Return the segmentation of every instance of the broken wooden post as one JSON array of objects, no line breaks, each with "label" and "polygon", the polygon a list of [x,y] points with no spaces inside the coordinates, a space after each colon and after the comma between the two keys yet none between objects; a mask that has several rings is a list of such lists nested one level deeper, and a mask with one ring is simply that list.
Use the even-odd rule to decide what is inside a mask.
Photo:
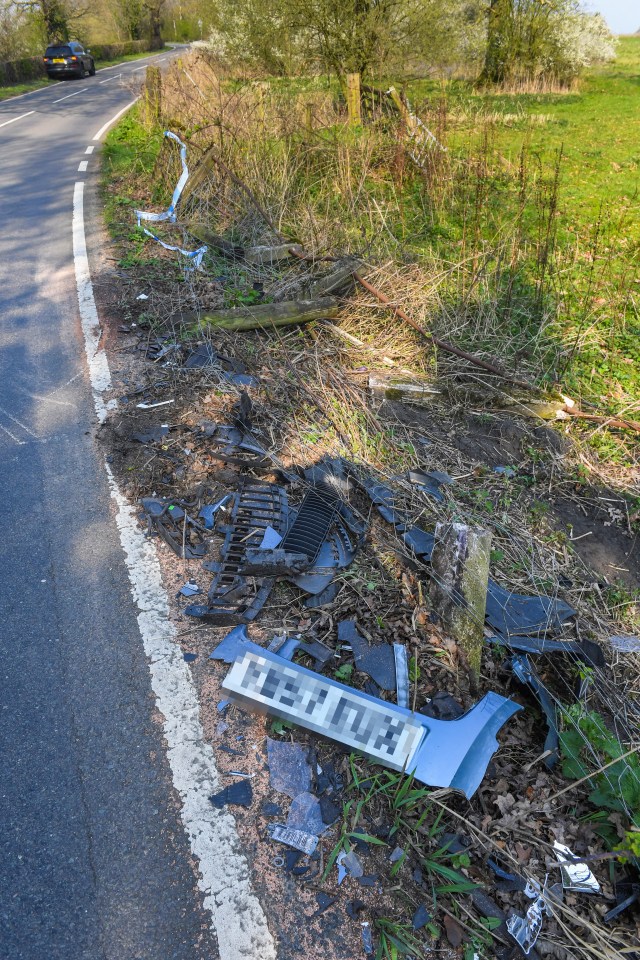
[{"label": "broken wooden post", "polygon": [[315,300],[306,300],[261,304],[211,311],[200,318],[200,325],[225,329],[231,331],[241,331],[261,329],[304,323],[314,320],[335,317],[339,311],[338,301],[332,297],[326,297]]},{"label": "broken wooden post", "polygon": [[477,680],[480,669],[483,643],[491,543],[491,532],[481,528],[472,528],[464,523],[436,523],[432,562],[432,576],[430,593],[434,608],[445,626],[460,646],[465,656],[473,679]]},{"label": "broken wooden post", "polygon": [[358,73],[346,74],[346,94],[349,122],[350,126],[358,126],[362,124],[361,107],[360,74]]},{"label": "broken wooden post", "polygon": [[160,120],[162,109],[162,77],[160,68],[157,66],[148,66],[146,70],[144,89],[143,93],[144,115],[145,125],[152,126]]},{"label": "broken wooden post", "polygon": [[305,122],[305,128],[307,137],[310,138],[313,132],[313,104],[309,102],[304,104]]}]

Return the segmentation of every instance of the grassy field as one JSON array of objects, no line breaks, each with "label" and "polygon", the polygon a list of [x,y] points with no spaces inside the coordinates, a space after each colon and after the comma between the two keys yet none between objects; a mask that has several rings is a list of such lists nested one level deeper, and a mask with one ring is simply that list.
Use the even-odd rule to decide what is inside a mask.
[{"label": "grassy field", "polygon": [[[590,71],[581,81],[578,91],[564,94],[476,94],[468,85],[454,81],[445,85],[422,82],[414,84],[408,92],[420,112],[440,100],[450,121],[446,139],[458,158],[484,155],[487,167],[486,200],[482,207],[483,231],[487,238],[509,228],[508,219],[518,217],[519,172],[522,164],[542,187],[538,198],[530,191],[523,217],[529,228],[545,219],[540,205],[553,203],[551,233],[553,259],[549,261],[548,289],[557,311],[555,323],[546,332],[562,341],[566,361],[557,372],[569,393],[610,413],[630,413],[638,409],[640,398],[640,318],[637,310],[640,287],[638,196],[640,185],[640,37],[621,37],[616,62]],[[453,208],[442,213],[441,236],[456,238],[461,226]]]},{"label": "grassy field", "polygon": [[[61,81],[42,78],[29,82],[21,83],[4,86],[0,86],[0,100],[5,100],[15,96],[47,86],[57,84]],[[127,55],[111,60],[96,60],[96,69],[101,69],[118,64],[149,57],[161,51],[146,51],[144,52]]]}]

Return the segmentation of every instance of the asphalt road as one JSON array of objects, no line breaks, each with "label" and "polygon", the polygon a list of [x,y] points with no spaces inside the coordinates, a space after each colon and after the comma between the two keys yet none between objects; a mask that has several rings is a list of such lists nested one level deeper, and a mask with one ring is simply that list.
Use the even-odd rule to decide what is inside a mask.
[{"label": "asphalt road", "polygon": [[[165,752],[101,456],[94,440],[96,420],[84,356],[72,257],[71,213],[74,184],[97,173],[97,153],[85,154],[100,127],[132,99],[131,81],[142,78],[147,59],[99,72],[96,77],[66,82],[0,104],[0,489],[2,493],[2,531],[0,535],[0,648],[2,688],[0,707],[0,953],[1,960],[174,960],[218,956],[207,913],[203,908]],[[88,172],[77,172],[86,159]]]}]

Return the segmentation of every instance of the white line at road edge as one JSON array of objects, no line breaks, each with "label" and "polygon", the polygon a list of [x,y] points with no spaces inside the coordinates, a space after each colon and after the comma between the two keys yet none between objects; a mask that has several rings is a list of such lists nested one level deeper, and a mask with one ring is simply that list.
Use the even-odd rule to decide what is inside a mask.
[{"label": "white line at road edge", "polygon": [[52,101],[52,105],[63,101],[71,97],[73,97],[87,91],[90,88],[84,88],[74,92],[56,100]]},{"label": "white line at road edge", "polygon": [[85,153],[86,154],[92,154],[95,148],[95,146],[94,145],[90,145],[86,148]]},{"label": "white line at road edge", "polygon": [[78,168],[78,172],[87,172],[88,162],[89,161],[85,160],[81,161]]},{"label": "white line at road edge", "polygon": [[28,116],[34,113],[36,111],[30,111],[19,116],[6,121],[2,123],[0,123],[0,127],[3,127],[9,124]]},{"label": "white line at road edge", "polygon": [[109,128],[115,122],[136,103],[138,98],[136,98],[119,111],[106,123],[99,130],[92,139],[95,141],[100,140],[102,136]]},{"label": "white line at road edge", "polygon": [[[193,854],[199,864],[198,885],[204,895],[204,905],[211,913],[213,929],[217,937],[220,960],[276,960],[277,954],[260,902],[252,891],[249,865],[242,851],[233,815],[226,809],[216,810],[208,797],[219,788],[219,776],[212,747],[205,740],[199,714],[199,704],[189,668],[176,641],[175,627],[169,618],[169,604],[154,543],[143,535],[136,516],[137,511],[120,492],[109,466],[105,463],[111,496],[117,508],[116,518],[134,601],[138,610],[137,619],[151,675],[151,682],[158,708],[164,716],[163,726],[173,783],[182,801],[181,816]],[[107,409],[102,394],[111,380],[106,353],[98,346],[101,333],[88,265],[83,213],[84,183],[76,182],[74,189],[73,227],[73,248],[79,306],[96,412],[102,423]]]}]

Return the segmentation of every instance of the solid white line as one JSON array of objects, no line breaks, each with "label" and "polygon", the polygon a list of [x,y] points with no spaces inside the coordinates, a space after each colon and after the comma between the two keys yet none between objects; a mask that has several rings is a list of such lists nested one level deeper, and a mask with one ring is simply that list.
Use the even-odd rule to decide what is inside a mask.
[{"label": "solid white line", "polygon": [[136,68],[135,68],[131,71],[134,72],[138,72],[138,71],[146,68],[147,67],[141,66]]},{"label": "solid white line", "polygon": [[108,129],[115,122],[136,103],[138,98],[136,98],[119,111],[106,123],[100,129],[94,136],[92,139],[95,141],[100,140],[102,136]]},{"label": "solid white line", "polygon": [[74,96],[78,95],[83,92],[85,92],[90,88],[84,88],[74,92],[56,100],[52,101],[52,105],[67,99]]},{"label": "solid white line", "polygon": [[[276,960],[277,954],[260,902],[252,891],[250,868],[241,846],[233,816],[228,809],[216,810],[208,797],[219,788],[220,780],[212,747],[204,738],[197,697],[190,671],[177,640],[175,627],[169,618],[169,606],[155,544],[144,536],[137,518],[137,508],[131,505],[121,493],[109,466],[105,464],[112,499],[116,506],[116,518],[134,600],[138,610],[137,619],[151,675],[151,683],[159,710],[165,719],[163,725],[173,782],[182,802],[181,816],[198,868],[198,885],[204,896],[204,906],[211,912],[212,927],[216,933],[220,960]],[[73,246],[79,306],[97,415],[102,422],[107,409],[102,394],[111,380],[105,351],[98,348],[100,329],[87,258],[83,211],[84,184],[77,181],[74,188]],[[98,354],[102,356],[101,365],[96,362]]]},{"label": "solid white line", "polygon": [[74,187],[72,232],[74,261],[81,322],[89,368],[90,377],[98,419],[102,423],[106,418],[108,409],[103,398],[103,393],[111,387],[111,378],[106,354],[100,343],[102,333],[95,302],[86,249],[83,208],[84,200],[84,182],[76,182]]},{"label": "solid white line", "polygon": [[88,162],[89,161],[85,160],[81,161],[78,168],[78,172],[87,172]]},{"label": "solid white line", "polygon": [[99,84],[103,84],[109,82],[114,79],[116,79],[122,76],[121,72],[120,74],[115,75],[100,81],[99,80]]},{"label": "solid white line", "polygon": [[86,154],[92,154],[95,148],[95,146],[94,145],[90,145],[86,148],[85,153]]},{"label": "solid white line", "polygon": [[2,123],[0,123],[0,127],[3,127],[7,125],[30,115],[36,111],[30,111],[19,116],[6,121]]}]

